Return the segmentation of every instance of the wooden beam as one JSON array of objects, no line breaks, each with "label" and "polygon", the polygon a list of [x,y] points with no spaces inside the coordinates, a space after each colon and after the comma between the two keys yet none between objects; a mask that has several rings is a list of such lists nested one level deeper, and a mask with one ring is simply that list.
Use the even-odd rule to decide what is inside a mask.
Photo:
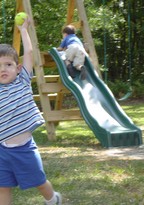
[{"label": "wooden beam", "polygon": [[[19,56],[20,52],[21,38],[20,32],[15,23],[14,24],[13,42],[13,46],[16,50]],[[16,11],[15,15],[20,12],[24,10],[23,5],[23,1],[21,0],[16,0]]]},{"label": "wooden beam", "polygon": [[[46,95],[48,96],[50,100],[56,100],[57,94],[58,93],[52,93],[54,94],[50,94]],[[38,93],[37,95],[35,94],[34,93],[33,97],[35,101],[40,101],[40,95]]]},{"label": "wooden beam", "polygon": [[[45,78],[45,82],[49,83],[52,82],[58,82],[60,77],[59,75],[45,75],[44,78]],[[38,77],[34,76],[33,75],[32,82],[37,82],[37,78]]]},{"label": "wooden beam", "polygon": [[[51,111],[51,107],[49,97],[48,99],[47,94],[43,94],[40,85],[43,83],[45,83],[44,72],[42,64],[41,56],[40,52],[39,45],[37,37],[34,23],[33,19],[32,10],[30,2],[30,0],[23,0],[23,4],[24,6],[25,12],[29,15],[31,22],[29,29],[29,35],[30,33],[33,49],[34,63],[34,67],[37,78],[38,92],[39,90],[41,104],[42,106],[44,118],[46,119],[48,110],[49,112]],[[55,140],[56,138],[55,131],[55,127],[54,123],[48,123],[46,120],[46,123],[45,123],[48,135],[49,140]]]},{"label": "wooden beam", "polygon": [[41,52],[41,57],[43,66],[46,67],[56,67],[56,63],[55,62],[51,56],[48,52]]},{"label": "wooden beam", "polygon": [[[62,108],[62,106],[64,94],[63,92],[58,92],[56,99],[55,108],[53,109],[57,110],[61,110]],[[59,79],[59,83],[62,84],[60,77]]]},{"label": "wooden beam", "polygon": [[43,83],[40,85],[42,93],[70,93],[70,92],[63,84],[59,83]]},{"label": "wooden beam", "polygon": [[72,22],[71,25],[73,25],[76,29],[80,29],[82,26],[82,22],[80,21],[76,22]]},{"label": "wooden beam", "polygon": [[81,24],[83,25],[82,28],[82,32],[84,39],[84,40],[87,45],[89,52],[90,57],[94,66],[97,71],[98,74],[101,78],[101,73],[99,67],[98,59],[95,48],[93,40],[89,26],[85,10],[83,0],[76,0],[76,6],[78,10],[78,14],[80,19],[83,23]]},{"label": "wooden beam", "polygon": [[54,122],[59,121],[68,121],[75,120],[79,120],[83,119],[79,110],[54,110],[52,111],[47,113],[48,118],[45,119],[48,121]]},{"label": "wooden beam", "polygon": [[[49,54],[45,52],[42,52],[40,53],[41,55],[42,66],[48,68],[56,68],[56,64],[54,60],[51,58]],[[20,56],[19,58],[19,62],[22,62],[23,56]]]},{"label": "wooden beam", "polygon": [[68,5],[67,14],[66,25],[71,24],[73,21],[74,12],[75,6],[75,0],[70,0],[68,1]]}]

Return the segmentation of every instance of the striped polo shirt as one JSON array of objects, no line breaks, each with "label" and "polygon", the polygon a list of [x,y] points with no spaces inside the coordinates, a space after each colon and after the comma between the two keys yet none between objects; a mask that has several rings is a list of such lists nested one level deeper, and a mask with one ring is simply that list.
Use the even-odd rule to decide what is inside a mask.
[{"label": "striped polo shirt", "polygon": [[20,73],[13,82],[12,82],[8,84],[0,84],[0,142],[2,142],[13,137],[23,133],[26,132],[31,132],[35,130],[36,128],[44,123],[44,120],[38,108],[33,99],[31,83],[32,73],[31,74],[23,67]]}]

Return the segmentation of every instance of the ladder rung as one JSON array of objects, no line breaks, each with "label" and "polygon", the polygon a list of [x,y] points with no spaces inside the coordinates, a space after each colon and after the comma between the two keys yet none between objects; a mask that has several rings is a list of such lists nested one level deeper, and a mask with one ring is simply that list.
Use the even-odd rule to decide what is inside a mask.
[{"label": "ladder rung", "polygon": [[83,119],[81,115],[80,110],[76,109],[77,110],[55,110],[49,111],[45,114],[47,115],[45,116],[47,121],[49,122],[64,121],[78,120]]},{"label": "ladder rung", "polygon": [[[44,78],[46,82],[58,82],[59,80],[59,75],[45,75]],[[32,82],[36,82],[36,76],[34,76],[33,75]]]},{"label": "ladder rung", "polygon": [[[52,93],[54,94],[50,94],[46,95],[48,96],[50,100],[55,100],[57,96],[57,93]],[[40,95],[36,94],[38,95],[33,95],[35,101],[39,101],[40,99]]]},{"label": "ladder rung", "polygon": [[41,85],[41,89],[42,93],[70,93],[70,92],[63,84],[59,83],[42,83]]}]

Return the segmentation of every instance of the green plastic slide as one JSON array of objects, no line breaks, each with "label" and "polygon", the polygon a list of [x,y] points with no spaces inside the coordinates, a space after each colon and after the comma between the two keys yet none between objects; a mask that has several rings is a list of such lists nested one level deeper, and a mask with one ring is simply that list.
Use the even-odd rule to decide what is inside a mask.
[{"label": "green plastic slide", "polygon": [[84,119],[96,137],[100,142],[102,146],[107,148],[112,147],[120,147],[137,146],[142,144],[142,132],[140,128],[138,128],[126,114],[121,107],[117,102],[112,93],[105,83],[99,78],[97,73],[90,61],[86,56],[85,64],[87,71],[86,79],[81,81],[80,77],[80,73],[78,70],[74,79],[72,79],[68,74],[67,69],[64,62],[61,58],[59,53],[56,48],[52,48],[49,53],[55,61],[59,71],[63,84],[72,92],[75,97],[77,101],[82,115]]}]

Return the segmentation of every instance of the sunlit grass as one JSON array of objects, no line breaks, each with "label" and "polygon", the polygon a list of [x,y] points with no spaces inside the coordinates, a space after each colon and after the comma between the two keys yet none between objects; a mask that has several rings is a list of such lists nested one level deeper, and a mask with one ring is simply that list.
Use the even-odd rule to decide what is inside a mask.
[{"label": "sunlit grass", "polygon": [[144,103],[139,103],[141,104],[127,105],[123,105],[122,107],[124,110],[133,121],[136,125],[141,126],[143,126],[144,124]]},{"label": "sunlit grass", "polygon": [[[102,155],[101,152],[105,151],[93,134],[84,121],[74,121],[70,122],[60,122],[56,129],[57,141],[53,142],[48,141],[45,126],[41,127],[34,132],[34,137],[38,145],[42,157],[45,170],[48,178],[52,183],[55,189],[61,192],[63,196],[63,205],[140,205],[144,197],[144,160],[137,160],[121,158],[107,157]],[[14,205],[38,205],[43,204],[43,199],[39,194],[36,189],[31,189],[26,191],[22,191],[17,188],[13,190],[14,196]],[[144,104],[137,105],[122,105],[128,116],[135,122],[137,126],[142,126],[144,123]]]}]

